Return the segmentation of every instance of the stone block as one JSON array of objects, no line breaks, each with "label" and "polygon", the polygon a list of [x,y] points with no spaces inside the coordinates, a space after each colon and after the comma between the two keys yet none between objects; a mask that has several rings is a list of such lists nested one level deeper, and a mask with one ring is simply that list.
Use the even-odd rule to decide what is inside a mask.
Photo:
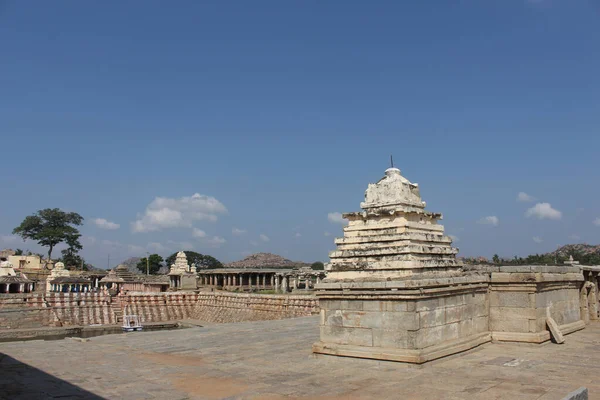
[{"label": "stone block", "polygon": [[381,318],[382,324],[381,326],[385,329],[406,330],[419,330],[419,318],[417,312],[387,312],[383,313]]},{"label": "stone block", "polygon": [[371,329],[363,328],[357,328],[334,326],[323,326],[320,328],[321,340],[324,342],[329,343],[349,345],[372,347],[373,345],[373,333]]},{"label": "stone block", "polygon": [[564,343],[565,340],[561,331],[557,323],[550,317],[549,316],[546,320],[547,325],[551,333],[553,339],[556,343],[560,344]]},{"label": "stone block", "polygon": [[362,311],[363,309],[363,301],[361,300],[342,300],[340,306],[341,310],[349,310]]},{"label": "stone block", "polygon": [[443,300],[443,305],[446,307],[458,306],[464,304],[465,304],[465,295],[461,294],[460,295],[456,295],[444,297]]},{"label": "stone block", "polygon": [[450,323],[452,324],[447,324],[443,326],[443,330],[442,333],[443,337],[443,341],[448,341],[455,340],[459,338],[459,323]]},{"label": "stone block", "polygon": [[588,389],[585,387],[581,387],[576,390],[566,395],[562,400],[588,400]]},{"label": "stone block", "polygon": [[419,300],[416,302],[416,306],[415,310],[420,312],[421,311],[426,311],[433,310],[438,308],[443,307],[443,299],[441,298],[430,298],[432,299]]},{"label": "stone block", "polygon": [[376,329],[372,329],[373,341],[373,346],[377,347],[396,348],[410,348],[411,346],[410,339],[407,331],[398,330]]},{"label": "stone block", "polygon": [[444,340],[444,325],[420,329],[416,337],[416,348],[421,349],[438,344],[442,343]]},{"label": "stone block", "polygon": [[474,315],[469,315],[466,310],[469,309],[464,305],[453,307],[445,307],[445,323],[449,324],[454,323],[471,317]]},{"label": "stone block", "polygon": [[462,338],[465,337],[472,335],[476,333],[474,326],[474,323],[473,319],[469,318],[461,321],[458,324],[458,336]]},{"label": "stone block", "polygon": [[499,292],[496,292],[497,298],[497,305],[501,307],[509,307],[526,308],[531,307],[529,296],[529,293],[525,292],[508,292],[503,291]]},{"label": "stone block", "polygon": [[424,328],[442,325],[445,324],[445,309],[443,308],[427,311],[423,311],[419,312],[419,324],[420,328]]},{"label": "stone block", "polygon": [[526,308],[504,307],[490,307],[490,320],[503,320],[526,319],[536,319],[536,308]]},{"label": "stone block", "polygon": [[520,332],[525,333],[529,332],[529,319],[512,319],[506,320],[493,318],[490,314],[489,326],[491,331],[506,332]]},{"label": "stone block", "polygon": [[366,311],[386,311],[388,303],[393,303],[388,301],[367,300],[363,302],[363,310]]},{"label": "stone block", "polygon": [[337,310],[341,309],[341,301],[337,300],[320,300],[319,303],[321,308],[329,310]]}]

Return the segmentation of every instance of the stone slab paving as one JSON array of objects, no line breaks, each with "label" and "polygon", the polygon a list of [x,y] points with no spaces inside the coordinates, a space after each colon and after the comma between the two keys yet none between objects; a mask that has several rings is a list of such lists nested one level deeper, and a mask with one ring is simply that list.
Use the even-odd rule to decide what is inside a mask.
[{"label": "stone slab paving", "polygon": [[389,362],[313,355],[310,347],[318,338],[318,317],[308,317],[284,320],[214,325],[169,331],[143,332],[94,337],[85,343],[74,339],[0,343],[0,399],[209,399],[330,399],[526,399],[557,400],[581,386],[589,387],[591,399],[600,399],[600,323],[591,323],[587,329],[567,336],[564,345],[548,343],[542,345],[499,343],[486,344],[466,353],[445,358],[420,366]]}]

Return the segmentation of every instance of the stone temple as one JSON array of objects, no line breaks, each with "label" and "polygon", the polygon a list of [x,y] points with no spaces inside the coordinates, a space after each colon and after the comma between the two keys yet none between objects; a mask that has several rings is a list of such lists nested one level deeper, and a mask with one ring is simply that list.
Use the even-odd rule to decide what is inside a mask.
[{"label": "stone temple", "polygon": [[380,182],[368,186],[361,207],[363,211],[344,214],[349,223],[344,229],[344,237],[336,239],[337,249],[330,254],[331,262],[325,267],[329,275],[316,287],[321,309],[320,340],[312,346],[315,353],[420,363],[469,349],[494,339],[540,343],[551,338],[545,326],[550,319],[565,334],[585,327],[580,315],[579,290],[584,277],[578,268],[529,266],[509,267],[493,267],[466,272],[456,258],[457,250],[438,222],[443,215],[427,211],[420,195],[419,186],[403,177],[398,168],[388,168]]}]

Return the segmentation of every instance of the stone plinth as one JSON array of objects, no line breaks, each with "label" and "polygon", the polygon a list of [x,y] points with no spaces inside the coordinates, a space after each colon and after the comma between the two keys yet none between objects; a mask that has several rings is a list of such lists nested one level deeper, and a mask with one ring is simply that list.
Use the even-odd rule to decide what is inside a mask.
[{"label": "stone plinth", "polygon": [[318,285],[321,311],[321,340],[312,346],[315,353],[420,363],[469,349],[483,343],[490,341],[487,292],[487,276],[464,276],[448,278],[383,282],[325,283]]},{"label": "stone plinth", "polygon": [[379,182],[368,186],[361,212],[343,214],[350,224],[344,228],[344,237],[336,240],[337,250],[330,254],[331,263],[326,266],[328,277],[316,287],[321,307],[321,340],[313,345],[313,351],[317,353],[420,363],[468,349],[490,340],[487,294],[489,275],[465,274],[455,256],[459,250],[452,247],[450,238],[444,235],[444,228],[437,223],[443,215],[424,211],[425,203],[421,200],[419,186],[405,179],[397,168],[390,168]]},{"label": "stone plinth", "polygon": [[511,267],[505,266],[491,272],[490,293],[490,329],[493,340],[541,343],[550,339],[550,334],[546,325],[546,319],[548,315],[557,322],[562,333],[567,334],[585,327],[585,323],[582,319],[583,309],[587,302],[581,302],[580,293],[584,278],[579,267],[547,266],[519,266]]}]

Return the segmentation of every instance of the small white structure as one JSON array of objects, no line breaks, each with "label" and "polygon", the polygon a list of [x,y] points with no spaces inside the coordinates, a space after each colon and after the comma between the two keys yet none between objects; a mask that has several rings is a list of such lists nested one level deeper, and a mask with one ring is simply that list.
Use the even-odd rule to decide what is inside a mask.
[{"label": "small white structure", "polygon": [[143,328],[139,321],[139,319],[137,315],[127,315],[123,316],[123,322],[122,327],[123,331],[127,332],[138,331],[142,331]]}]

